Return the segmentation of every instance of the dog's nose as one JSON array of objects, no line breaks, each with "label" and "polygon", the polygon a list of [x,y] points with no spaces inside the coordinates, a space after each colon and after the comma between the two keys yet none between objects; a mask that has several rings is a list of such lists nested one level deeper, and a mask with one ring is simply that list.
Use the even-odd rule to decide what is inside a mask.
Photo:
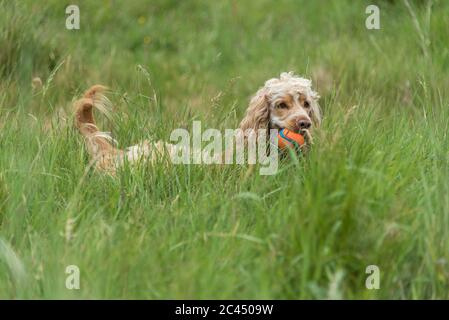
[{"label": "dog's nose", "polygon": [[312,124],[311,121],[305,118],[301,118],[297,120],[297,125],[300,130],[307,129],[309,129],[310,128]]}]

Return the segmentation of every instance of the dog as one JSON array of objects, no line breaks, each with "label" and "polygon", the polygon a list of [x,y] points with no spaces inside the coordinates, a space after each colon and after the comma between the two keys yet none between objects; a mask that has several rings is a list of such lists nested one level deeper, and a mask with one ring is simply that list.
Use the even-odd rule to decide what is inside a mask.
[{"label": "dog", "polygon": [[[311,80],[300,77],[291,72],[282,72],[279,78],[273,78],[265,82],[264,86],[259,89],[251,99],[245,115],[240,124],[240,128],[247,138],[246,132],[273,129],[287,129],[304,135],[306,142],[304,148],[308,148],[312,142],[312,134],[314,129],[319,127],[321,123],[321,111],[318,103],[319,97],[318,93],[313,90]],[[166,152],[175,152],[172,144],[161,141],[153,143],[147,140],[123,150],[116,148],[110,135],[99,130],[95,121],[93,110],[94,108],[104,114],[108,114],[110,103],[104,93],[107,88],[101,85],[94,85],[85,92],[82,98],[74,102],[75,114],[75,125],[85,140],[88,152],[96,169],[114,174],[118,168],[126,162],[131,164],[136,163],[144,159],[151,162],[157,161]]]}]

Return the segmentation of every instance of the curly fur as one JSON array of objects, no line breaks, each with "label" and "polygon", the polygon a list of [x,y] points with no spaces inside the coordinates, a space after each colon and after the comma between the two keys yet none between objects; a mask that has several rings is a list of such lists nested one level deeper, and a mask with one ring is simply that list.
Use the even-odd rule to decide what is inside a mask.
[{"label": "curly fur", "polygon": [[244,131],[251,129],[257,130],[260,129],[269,129],[270,112],[266,96],[266,92],[265,88],[261,88],[251,99],[249,105],[246,111],[246,114],[240,124],[240,128]]}]

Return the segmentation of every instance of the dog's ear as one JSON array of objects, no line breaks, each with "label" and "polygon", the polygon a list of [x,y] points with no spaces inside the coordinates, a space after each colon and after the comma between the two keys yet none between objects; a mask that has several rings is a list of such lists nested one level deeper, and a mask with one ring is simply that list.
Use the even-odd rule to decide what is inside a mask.
[{"label": "dog's ear", "polygon": [[319,128],[321,124],[321,109],[319,103],[318,104],[319,97],[317,94],[316,96],[312,98],[311,108],[312,110],[311,117],[315,127]]},{"label": "dog's ear", "polygon": [[270,115],[269,104],[266,95],[266,91],[263,87],[254,95],[250,101],[246,114],[240,124],[240,128],[244,131],[248,129],[255,129],[253,130],[262,129],[268,129],[269,123],[269,119]]}]

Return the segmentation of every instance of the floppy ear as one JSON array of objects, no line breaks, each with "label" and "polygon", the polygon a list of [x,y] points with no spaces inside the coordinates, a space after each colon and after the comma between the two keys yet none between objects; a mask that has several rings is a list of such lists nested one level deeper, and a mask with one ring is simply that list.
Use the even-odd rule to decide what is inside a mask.
[{"label": "floppy ear", "polygon": [[255,129],[253,130],[262,129],[268,129],[270,111],[269,113],[269,106],[264,88],[261,88],[250,101],[246,114],[244,118],[240,124],[240,128],[244,131],[248,129]]},{"label": "floppy ear", "polygon": [[311,106],[312,112],[311,117],[315,127],[319,128],[321,123],[321,112],[320,107],[318,101],[319,97],[317,94],[316,96],[312,98],[312,101]]}]

